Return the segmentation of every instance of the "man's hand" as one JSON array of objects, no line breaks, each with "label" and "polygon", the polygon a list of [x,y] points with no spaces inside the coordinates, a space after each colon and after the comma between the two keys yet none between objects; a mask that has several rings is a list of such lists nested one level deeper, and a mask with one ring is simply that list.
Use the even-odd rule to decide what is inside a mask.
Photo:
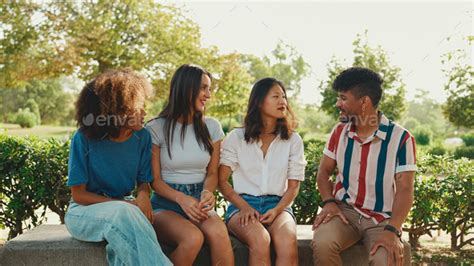
[{"label": "man's hand", "polygon": [[138,195],[135,201],[135,203],[140,209],[152,224],[153,222],[153,212],[150,200],[148,196],[144,193],[142,193]]},{"label": "man's hand", "polygon": [[339,208],[336,203],[332,202],[325,204],[325,205],[322,210],[317,216],[313,224],[312,229],[313,230],[317,229],[321,224],[322,223],[326,223],[330,221],[333,217],[338,216],[339,216],[342,221],[346,224],[350,224],[349,223],[347,219]]},{"label": "man's hand", "polygon": [[378,239],[373,245],[371,250],[370,255],[374,255],[378,248],[385,248],[387,251],[387,265],[394,265],[399,266],[403,265],[404,248],[403,244],[398,237],[393,233],[389,231],[384,231]]}]

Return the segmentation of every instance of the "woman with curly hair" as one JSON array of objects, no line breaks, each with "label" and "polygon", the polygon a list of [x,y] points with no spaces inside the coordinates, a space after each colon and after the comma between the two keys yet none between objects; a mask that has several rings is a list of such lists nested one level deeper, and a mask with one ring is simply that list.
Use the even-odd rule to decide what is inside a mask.
[{"label": "woman with curly hair", "polygon": [[[231,203],[227,210],[225,217],[229,231],[249,246],[249,265],[270,265],[270,241],[276,252],[276,265],[298,265],[298,255],[295,218],[290,206],[297,195],[299,190],[300,182],[304,180],[304,172],[306,164],[302,139],[294,130],[293,115],[287,101],[285,88],[281,82],[273,78],[264,78],[255,83],[252,89],[244,122],[245,127],[235,129],[229,133],[222,145],[219,173],[219,189],[227,200]],[[228,179],[232,172],[233,187],[229,184]]]},{"label": "woman with curly hair", "polygon": [[[108,265],[172,265],[167,257],[163,254],[152,226],[153,216],[149,199],[150,189],[149,183],[153,180],[150,163],[151,151],[151,136],[143,127],[145,98],[150,94],[152,88],[145,78],[128,69],[109,71],[98,76],[83,88],[76,103],[76,118],[79,128],[72,139],[70,151],[67,183],[71,188],[72,199],[65,217],[65,223],[72,236],[79,240],[93,242],[107,241],[106,250]],[[135,187],[137,192],[136,200],[131,194]]]},{"label": "woman with curly hair", "polygon": [[199,252],[204,240],[210,245],[212,265],[234,265],[234,258],[229,236],[224,223],[213,210],[215,202],[214,191],[217,185],[217,173],[220,150],[220,142],[224,135],[220,123],[215,119],[203,116],[206,103],[210,99],[211,74],[198,66],[192,65],[183,65],[177,69],[172,78],[168,103],[159,116],[148,123],[146,127],[151,133],[153,145],[152,162],[152,168],[154,179],[152,185],[154,192],[151,199],[154,211],[154,226],[160,241],[176,246],[170,257],[171,261],[177,265],[192,265]]}]

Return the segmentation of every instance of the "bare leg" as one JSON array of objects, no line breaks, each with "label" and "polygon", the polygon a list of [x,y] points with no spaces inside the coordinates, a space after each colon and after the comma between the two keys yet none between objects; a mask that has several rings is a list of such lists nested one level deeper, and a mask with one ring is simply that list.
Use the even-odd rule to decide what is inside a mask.
[{"label": "bare leg", "polygon": [[171,253],[170,258],[174,265],[192,265],[200,250],[204,241],[204,236],[199,228],[188,220],[173,211],[162,211],[154,214],[154,221],[153,225],[157,234],[158,239],[163,242],[177,246],[175,250]]},{"label": "bare leg", "polygon": [[228,227],[230,232],[236,236],[239,240],[248,245],[249,249],[249,266],[259,265],[258,266],[266,265],[271,266],[270,253],[270,236],[268,232],[265,228],[260,222],[250,223],[244,227],[240,227],[239,222],[238,215],[234,215],[228,223]]},{"label": "bare leg", "polygon": [[298,251],[297,244],[296,225],[291,215],[288,212],[284,211],[277,216],[274,220],[272,224],[268,229],[276,252],[276,265],[278,266],[291,265],[298,266]]},{"label": "bare leg", "polygon": [[233,251],[230,240],[229,234],[226,227],[224,222],[216,215],[211,215],[208,219],[197,225],[200,228],[204,235],[206,243],[210,246],[211,253],[211,257],[212,265],[217,265],[234,266],[234,256]]}]

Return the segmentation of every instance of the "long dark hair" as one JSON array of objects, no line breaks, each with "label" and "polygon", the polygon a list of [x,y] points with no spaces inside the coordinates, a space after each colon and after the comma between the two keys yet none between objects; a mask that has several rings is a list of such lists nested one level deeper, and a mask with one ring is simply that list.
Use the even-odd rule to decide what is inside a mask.
[{"label": "long dark hair", "polygon": [[[261,107],[266,96],[269,93],[270,89],[276,85],[280,86],[286,97],[286,89],[282,82],[274,78],[268,77],[269,78],[264,78],[258,81],[253,85],[248,103],[247,112],[244,120],[245,130],[244,137],[247,143],[258,140],[263,128],[263,124],[260,107]],[[289,116],[277,119],[277,123],[273,134],[280,134],[280,138],[288,140],[295,126],[295,117],[288,103],[287,108]]]},{"label": "long dark hair", "polygon": [[213,148],[209,131],[204,121],[202,112],[195,110],[195,102],[200,92],[202,75],[205,74],[212,80],[212,75],[201,67],[196,65],[184,64],[177,69],[172,78],[170,86],[170,92],[167,104],[158,117],[165,118],[164,128],[163,129],[169,157],[171,158],[171,144],[173,139],[175,128],[179,118],[182,118],[181,139],[181,144],[183,144],[184,138],[189,120],[189,116],[193,113],[192,121],[196,139],[200,145],[202,145],[212,156]]}]

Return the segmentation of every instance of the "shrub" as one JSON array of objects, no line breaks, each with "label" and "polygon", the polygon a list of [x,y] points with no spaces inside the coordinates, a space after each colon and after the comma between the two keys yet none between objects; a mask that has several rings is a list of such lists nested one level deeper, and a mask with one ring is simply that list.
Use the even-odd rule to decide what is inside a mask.
[{"label": "shrub", "polygon": [[417,144],[422,145],[429,145],[432,138],[433,133],[432,132],[430,129],[422,126],[421,126],[419,127],[418,127],[413,130],[413,134],[415,138]]},{"label": "shrub", "polygon": [[461,138],[466,146],[474,146],[474,133],[469,133],[462,135]]},{"label": "shrub", "polygon": [[465,158],[459,160],[445,159],[441,162],[442,166],[437,173],[444,176],[440,185],[440,191],[442,200],[439,222],[439,227],[451,235],[451,250],[458,250],[465,246],[474,244],[474,237],[472,237],[472,231],[474,228],[474,200],[473,195],[474,161]]},{"label": "shrub", "polygon": [[456,148],[454,152],[454,157],[457,159],[459,159],[463,157],[470,159],[474,159],[474,146],[463,146]]},{"label": "shrub", "polygon": [[410,240],[413,247],[417,246],[420,235],[429,234],[431,230],[442,229],[451,235],[451,250],[458,250],[465,246],[474,242],[474,238],[468,238],[474,226],[474,207],[472,182],[474,177],[474,161],[466,159],[455,160],[452,156],[433,156],[428,154],[420,159],[418,163],[419,169],[415,183],[415,197],[412,209],[406,222],[410,226],[403,229],[409,232]]},{"label": "shrub", "polygon": [[[63,222],[65,212],[69,199],[69,191],[66,186],[67,162],[69,147],[69,142],[61,142],[54,139],[42,140],[32,137],[15,137],[0,135],[0,176],[1,180],[0,195],[0,224],[9,228],[8,240],[22,233],[24,229],[41,224],[44,219],[45,213],[47,207],[58,214]],[[38,209],[44,210],[40,215],[34,212]]]},{"label": "shrub", "polygon": [[31,128],[38,124],[37,123],[38,119],[36,114],[30,111],[29,108],[24,108],[26,109],[19,109],[15,116],[15,123],[20,125],[23,128]]},{"label": "shrub", "polygon": [[439,182],[433,172],[437,172],[436,168],[439,164],[440,157],[427,155],[421,157],[418,163],[419,168],[414,181],[414,200],[412,208],[407,218],[406,223],[410,225],[402,229],[409,233],[409,242],[411,247],[415,249],[419,247],[419,238],[426,234],[430,235],[432,230],[438,229],[439,207],[441,201],[440,186]]},{"label": "shrub", "polygon": [[317,172],[324,147],[324,142],[312,139],[305,142],[305,156],[308,163],[305,172],[305,180],[301,183],[299,193],[294,202],[293,206],[294,213],[298,224],[312,224],[314,218],[317,213],[321,199],[319,192],[316,188],[316,178]]},{"label": "shrub", "polygon": [[436,146],[431,147],[428,149],[428,153],[434,155],[442,155],[446,154],[447,151],[446,150],[443,146],[438,145]]}]

